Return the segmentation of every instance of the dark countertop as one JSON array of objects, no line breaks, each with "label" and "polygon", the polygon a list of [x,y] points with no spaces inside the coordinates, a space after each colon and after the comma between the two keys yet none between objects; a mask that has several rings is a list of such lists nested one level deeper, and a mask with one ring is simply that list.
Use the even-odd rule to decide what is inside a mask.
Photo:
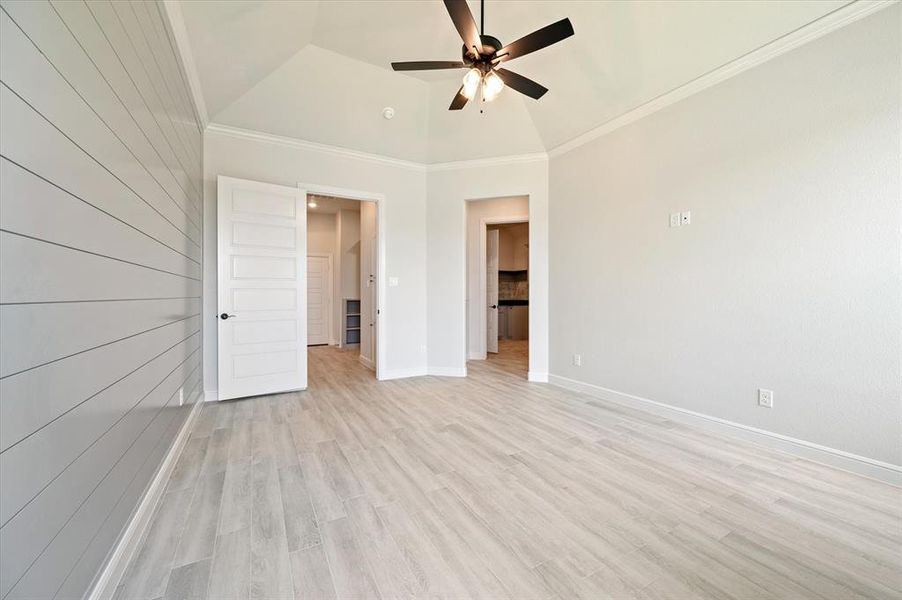
[{"label": "dark countertop", "polygon": [[521,299],[499,299],[499,306],[528,306],[529,301]]}]

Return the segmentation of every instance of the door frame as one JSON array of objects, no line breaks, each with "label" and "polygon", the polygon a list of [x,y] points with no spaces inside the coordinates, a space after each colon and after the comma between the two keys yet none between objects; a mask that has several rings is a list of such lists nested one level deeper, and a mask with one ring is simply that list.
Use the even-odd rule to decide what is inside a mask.
[{"label": "door frame", "polygon": [[374,291],[376,342],[375,346],[376,374],[376,380],[383,380],[385,371],[385,354],[387,329],[384,325],[385,309],[384,302],[386,286],[385,269],[385,220],[384,215],[385,195],[380,193],[349,189],[312,183],[298,182],[296,186],[307,194],[330,196],[350,200],[375,202],[376,206],[376,273],[377,285]]},{"label": "door frame", "polygon": [[[311,252],[307,251],[306,257],[328,258],[328,264],[329,273],[328,282],[328,295],[329,299],[327,315],[327,324],[328,340],[325,345],[332,345],[332,322],[334,306],[333,289],[333,253]],[[308,318],[307,338],[307,344],[309,348],[309,320]],[[309,303],[305,305],[308,313],[307,317],[309,318]],[[305,287],[310,278],[305,277]],[[306,207],[306,199],[305,201],[305,209]]]},{"label": "door frame", "polygon": [[[529,223],[529,215],[523,215],[503,217],[481,217],[479,223],[480,243],[479,266],[479,297],[485,305],[487,290],[486,284],[487,272],[487,225],[494,225],[524,223]],[[487,315],[485,310],[480,310],[479,315],[479,326],[480,336],[478,357],[473,360],[487,360]]]}]

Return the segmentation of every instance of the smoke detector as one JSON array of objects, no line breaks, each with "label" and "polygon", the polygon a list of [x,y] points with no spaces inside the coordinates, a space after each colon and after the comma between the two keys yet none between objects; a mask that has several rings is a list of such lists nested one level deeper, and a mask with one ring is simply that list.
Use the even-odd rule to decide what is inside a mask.
[{"label": "smoke detector", "polygon": [[387,120],[391,120],[393,118],[395,114],[395,110],[391,107],[385,107],[382,112],[382,116]]}]

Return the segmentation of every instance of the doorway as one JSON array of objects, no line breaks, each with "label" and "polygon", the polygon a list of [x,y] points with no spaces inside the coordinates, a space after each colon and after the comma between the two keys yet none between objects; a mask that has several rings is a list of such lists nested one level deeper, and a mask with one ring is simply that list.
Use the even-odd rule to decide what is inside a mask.
[{"label": "doorway", "polygon": [[499,224],[486,223],[486,322],[486,339],[487,359],[503,370],[525,374],[528,370],[529,325],[529,221]]},{"label": "doorway", "polygon": [[[377,348],[378,344],[378,243],[377,202],[372,200],[343,197],[336,194],[313,193],[307,192],[307,258],[310,265],[327,263],[323,257],[328,257],[329,275],[328,287],[331,291],[327,297],[318,293],[319,286],[311,270],[308,283],[308,360],[317,361],[322,368],[310,373],[323,372],[331,361],[347,365],[349,355],[364,368],[374,371],[378,370]],[[318,298],[324,298],[321,313],[313,309]],[[311,334],[319,327],[323,332],[319,338]]]},{"label": "doorway", "polygon": [[528,378],[529,337],[529,205],[527,196],[509,197],[467,201],[467,251],[468,306],[467,310],[468,356],[470,360],[486,361],[487,365]]}]

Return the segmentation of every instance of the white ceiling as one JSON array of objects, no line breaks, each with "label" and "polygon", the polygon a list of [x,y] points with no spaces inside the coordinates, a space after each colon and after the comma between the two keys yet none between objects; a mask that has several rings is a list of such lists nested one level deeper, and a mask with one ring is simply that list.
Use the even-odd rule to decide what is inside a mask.
[{"label": "white ceiling", "polygon": [[[556,20],[569,16],[577,34],[560,43],[505,65],[551,89],[539,102],[506,89],[481,115],[474,105],[453,113],[447,109],[464,72],[397,73],[390,70],[391,60],[459,60],[461,42],[440,0],[244,1],[182,0],[182,12],[211,122],[422,162],[441,162],[548,150],[821,17],[847,4],[849,0],[614,0],[487,0],[485,30],[507,43]],[[381,115],[386,105],[395,108],[395,118],[388,122]],[[478,2],[469,2],[478,22]]]}]

